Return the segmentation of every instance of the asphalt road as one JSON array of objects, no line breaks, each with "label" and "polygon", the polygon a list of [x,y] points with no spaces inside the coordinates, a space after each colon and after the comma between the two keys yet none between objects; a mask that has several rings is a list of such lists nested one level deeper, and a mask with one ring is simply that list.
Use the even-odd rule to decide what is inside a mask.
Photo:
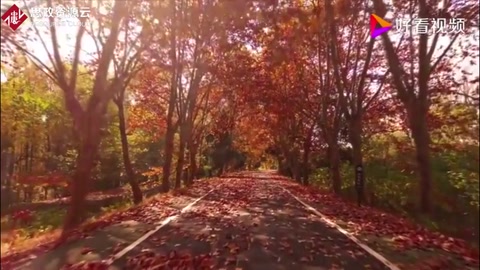
[{"label": "asphalt road", "polygon": [[[83,260],[92,261],[108,261],[109,265],[79,269],[251,269],[255,270],[344,269],[389,269],[385,265],[339,231],[325,222],[281,187],[271,173],[244,173],[215,181],[201,194],[189,194],[190,198],[174,207],[185,210],[173,218],[160,224],[149,224],[133,220],[108,227],[93,234],[89,237],[60,247],[43,255],[16,269],[48,270],[67,269],[77,269],[65,267],[66,263],[75,263]],[[147,214],[155,215],[153,208],[146,208]]]}]

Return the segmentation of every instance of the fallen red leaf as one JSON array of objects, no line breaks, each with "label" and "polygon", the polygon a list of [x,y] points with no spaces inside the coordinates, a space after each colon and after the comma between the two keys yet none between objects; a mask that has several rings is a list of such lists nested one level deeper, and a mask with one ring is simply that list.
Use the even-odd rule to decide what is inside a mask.
[{"label": "fallen red leaf", "polygon": [[85,255],[94,251],[92,250],[94,249],[86,247],[82,249],[81,252],[82,255]]}]

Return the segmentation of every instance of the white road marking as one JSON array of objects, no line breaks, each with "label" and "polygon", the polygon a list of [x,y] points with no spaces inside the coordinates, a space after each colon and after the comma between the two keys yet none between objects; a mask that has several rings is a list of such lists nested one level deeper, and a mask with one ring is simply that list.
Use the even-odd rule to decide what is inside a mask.
[{"label": "white road marking", "polygon": [[396,265],[390,261],[380,254],[378,253],[368,246],[360,241],[360,240],[350,233],[341,227],[314,208],[301,200],[284,187],[278,186],[289,194],[309,210],[321,218],[324,222],[333,227],[343,234],[348,238],[354,242],[367,252],[385,265],[392,270],[400,270],[399,266]]},{"label": "white road marking", "polygon": [[122,257],[138,245],[144,241],[149,237],[168,224],[172,221],[178,219],[181,214],[189,211],[196,203],[204,198],[216,189],[217,188],[214,188],[202,196],[183,208],[178,215],[171,216],[167,218],[161,222],[153,229],[149,231],[125,248],[122,250],[113,255],[113,256],[104,262],[109,265],[110,265],[115,261]]}]

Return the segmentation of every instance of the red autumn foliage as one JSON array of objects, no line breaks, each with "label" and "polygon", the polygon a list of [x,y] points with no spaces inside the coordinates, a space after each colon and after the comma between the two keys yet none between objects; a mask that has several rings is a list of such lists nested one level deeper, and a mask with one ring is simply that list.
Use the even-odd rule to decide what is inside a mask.
[{"label": "red autumn foliage", "polygon": [[166,111],[165,102],[168,98],[168,87],[165,87],[166,77],[167,73],[163,70],[152,67],[151,68],[144,70],[135,77],[130,88],[132,101],[127,107],[128,111],[128,120],[127,134],[135,130],[141,130],[159,137],[163,135],[166,124]]},{"label": "red autumn foliage", "polygon": [[53,172],[48,174],[42,175],[32,175],[14,176],[14,180],[15,178],[19,184],[38,186],[64,186],[64,187],[69,185],[70,180],[69,176],[66,175],[62,173],[57,172]]}]

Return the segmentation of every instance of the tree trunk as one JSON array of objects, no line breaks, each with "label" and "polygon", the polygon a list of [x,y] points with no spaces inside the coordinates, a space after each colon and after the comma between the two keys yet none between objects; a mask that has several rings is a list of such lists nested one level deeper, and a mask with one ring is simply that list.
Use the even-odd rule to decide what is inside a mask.
[{"label": "tree trunk", "polygon": [[[197,69],[194,77],[190,85],[187,104],[188,104],[186,113],[185,118],[185,122],[181,130],[180,142],[179,161],[177,164],[177,179],[181,179],[183,171],[183,165],[185,162],[185,151],[188,142],[188,145],[192,144],[193,138],[192,132],[193,130],[195,117],[194,114],[197,101],[198,92],[203,75],[203,71]],[[188,177],[184,178],[187,179],[185,185],[188,185]],[[181,168],[180,172],[179,173],[178,168]]]},{"label": "tree trunk", "polygon": [[183,169],[185,158],[186,138],[187,133],[186,129],[188,128],[185,126],[189,124],[184,122],[181,126],[180,129],[180,139],[178,156],[176,169],[175,188],[180,188],[181,186],[182,181]]},{"label": "tree trunk", "polygon": [[224,163],[222,164],[221,165],[217,176],[222,176],[225,170],[225,166],[226,166]]},{"label": "tree trunk", "polygon": [[292,178],[293,178],[292,164],[291,160],[290,153],[287,152],[285,155],[284,166],[285,172],[285,176]]},{"label": "tree trunk", "polygon": [[189,144],[189,152],[190,164],[189,171],[190,169],[189,175],[188,184],[191,185],[196,177],[197,169],[197,162],[196,158],[198,150],[198,147],[192,140]]},{"label": "tree trunk", "polygon": [[1,182],[2,186],[5,186],[5,189],[2,189],[1,196],[1,208],[3,209],[7,209],[10,205],[12,203],[12,199],[11,197],[12,193],[11,184],[11,176],[10,169],[12,161],[12,158],[13,154],[8,150],[2,150],[1,157],[1,172],[0,170],[1,178]]},{"label": "tree trunk", "polygon": [[69,232],[84,220],[85,216],[85,201],[91,185],[91,173],[93,166],[94,155],[92,149],[85,144],[82,146],[83,150],[79,154],[77,160],[77,168],[72,178],[71,191],[71,201],[68,209],[66,218],[64,223],[62,236],[66,236]]},{"label": "tree trunk", "polygon": [[431,197],[432,181],[431,168],[430,145],[430,137],[428,129],[426,113],[423,113],[412,106],[410,106],[407,111],[409,117],[410,127],[416,149],[417,171],[419,175],[420,205],[420,210],[424,213],[429,213],[431,209]]},{"label": "tree trunk", "polygon": [[[279,174],[284,175],[284,168],[283,159],[279,154],[276,158],[277,160],[277,168],[278,168],[277,170]],[[251,164],[250,166],[249,164],[249,170],[250,168]]]},{"label": "tree trunk", "polygon": [[300,164],[299,165],[297,161],[296,164],[295,164],[293,169],[294,171],[294,178],[297,182],[301,184],[302,182],[302,176]]},{"label": "tree trunk", "polygon": [[303,184],[307,186],[309,185],[309,177],[310,169],[309,162],[310,150],[310,146],[309,146],[304,149],[303,160]]},{"label": "tree trunk", "polygon": [[[354,183],[357,171],[356,173],[356,166],[363,166],[362,142],[362,121],[361,116],[356,115],[351,118],[349,122],[349,140],[352,147],[353,157]],[[365,181],[362,188],[359,191],[359,201],[363,201],[364,197],[364,193]],[[363,170],[364,180],[365,178],[365,170]]]},{"label": "tree trunk", "polygon": [[31,173],[33,169],[34,153],[34,145],[32,144],[30,144],[30,147],[29,152],[30,150],[29,159],[29,173]]},{"label": "tree trunk", "polygon": [[302,177],[303,175],[301,171],[300,154],[296,151],[295,151],[292,156],[291,161],[292,171],[293,177],[298,183],[302,183]]},{"label": "tree trunk", "polygon": [[123,98],[118,100],[117,105],[118,109],[119,125],[119,130],[121,139],[123,159],[128,182],[132,189],[133,201],[136,204],[142,202],[143,198],[142,192],[137,181],[136,180],[134,170],[133,170],[129,154],[129,148],[128,141],[126,133],[126,129],[125,116],[124,111]]},{"label": "tree trunk", "polygon": [[[162,182],[162,188],[163,192],[168,192],[170,188],[169,178],[170,178],[174,146],[174,137],[175,131],[173,125],[173,105],[171,115],[168,115],[167,116],[167,127],[165,139],[166,144],[165,147],[165,154],[163,167]],[[170,107],[169,109],[169,114],[170,114]]]},{"label": "tree trunk", "polygon": [[171,172],[171,167],[173,155],[175,129],[173,123],[173,117],[175,106],[177,86],[177,55],[176,20],[176,0],[171,0],[170,2],[172,10],[172,25],[170,43],[170,56],[172,63],[171,85],[170,92],[169,102],[167,112],[167,127],[165,141],[165,153],[163,169],[162,180],[162,189],[164,192],[168,192],[170,188],[169,180]]},{"label": "tree trunk", "polygon": [[72,178],[71,187],[71,200],[64,223],[61,239],[65,239],[72,229],[73,229],[83,221],[85,217],[85,208],[86,197],[92,185],[91,174],[97,155],[98,149],[101,139],[101,117],[95,112],[90,113],[85,113],[86,120],[84,123],[85,132],[79,132],[79,135],[83,135],[80,142],[79,150],[76,162],[76,169]]},{"label": "tree trunk", "polygon": [[336,139],[329,141],[329,147],[328,151],[329,159],[329,165],[330,179],[332,183],[332,188],[335,194],[340,195],[342,186],[342,181],[340,173],[340,156],[338,144],[336,140]]},{"label": "tree trunk", "polygon": [[24,165],[25,171],[27,174],[29,171],[29,158],[30,150],[29,152],[30,146],[29,148],[29,143],[27,142],[24,147],[24,159],[25,157],[24,161]]},{"label": "tree trunk", "polygon": [[303,162],[303,184],[305,185],[309,185],[309,178],[310,170],[309,159],[310,155],[313,129],[313,125],[312,127],[309,131],[304,143]]}]

